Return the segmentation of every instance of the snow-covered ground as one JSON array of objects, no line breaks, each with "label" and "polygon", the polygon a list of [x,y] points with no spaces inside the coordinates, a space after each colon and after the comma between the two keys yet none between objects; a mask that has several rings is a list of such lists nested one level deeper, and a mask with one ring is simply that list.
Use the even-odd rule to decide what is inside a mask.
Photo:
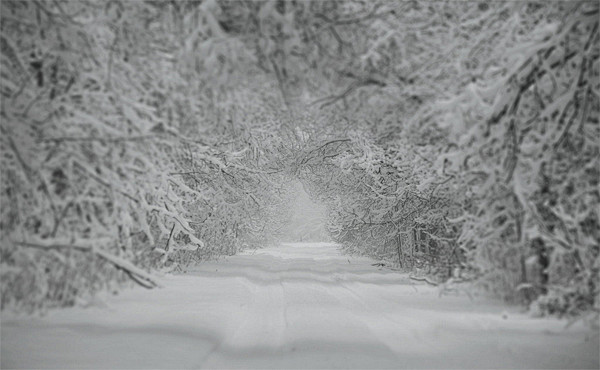
[{"label": "snow-covered ground", "polygon": [[164,288],[152,290],[134,289],[123,292],[89,308],[76,308],[53,311],[42,319],[3,313],[1,324],[1,368],[380,368],[599,368],[599,336],[578,323],[566,329],[564,321],[532,318],[492,300],[480,298],[472,301],[466,296],[440,296],[437,288],[413,283],[404,275],[372,266],[372,260],[342,256],[333,244],[285,244],[278,247],[248,252],[216,262],[206,263],[183,275],[164,277]]}]

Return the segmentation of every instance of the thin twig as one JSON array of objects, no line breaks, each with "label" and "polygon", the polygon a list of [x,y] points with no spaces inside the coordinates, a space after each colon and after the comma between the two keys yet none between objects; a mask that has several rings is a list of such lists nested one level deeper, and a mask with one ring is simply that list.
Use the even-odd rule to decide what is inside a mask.
[{"label": "thin twig", "polygon": [[424,282],[432,286],[438,286],[438,284],[434,282],[433,282],[428,279],[424,277],[416,277],[408,275],[411,280],[420,281]]}]

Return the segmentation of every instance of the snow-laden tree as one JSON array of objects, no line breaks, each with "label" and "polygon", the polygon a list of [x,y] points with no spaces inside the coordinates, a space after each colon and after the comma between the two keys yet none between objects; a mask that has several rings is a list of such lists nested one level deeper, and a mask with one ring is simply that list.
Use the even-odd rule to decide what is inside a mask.
[{"label": "snow-laden tree", "polygon": [[442,107],[456,107],[447,119],[461,121],[461,129],[451,128],[457,144],[442,160],[457,177],[457,181],[470,193],[471,205],[465,209],[459,242],[468,253],[473,266],[482,280],[508,296],[515,296],[515,288],[527,296],[548,293],[538,303],[546,312],[575,313],[597,305],[599,257],[598,176],[599,157],[598,94],[599,53],[598,36],[598,5],[591,3],[559,4],[547,9],[543,6],[535,12],[540,19],[548,18],[547,23],[533,26],[526,15],[518,14],[516,33],[504,41],[506,47],[503,55],[480,56],[482,79],[470,84],[464,92]]},{"label": "snow-laden tree", "polygon": [[[2,225],[2,305],[30,308],[69,304],[98,290],[129,278],[148,288],[159,283],[147,270],[167,266],[171,269],[215,255],[230,254],[250,243],[258,243],[276,225],[274,207],[281,201],[274,190],[280,187],[276,174],[267,175],[260,140],[275,137],[277,107],[265,104],[278,91],[273,80],[250,74],[252,63],[246,63],[248,69],[236,67],[249,57],[237,40],[224,38],[215,19],[216,5],[210,2],[161,3],[143,2],[3,2],[1,6],[2,104]],[[230,89],[232,79],[243,85]],[[247,112],[256,106],[263,106],[262,111]],[[243,75],[260,79],[253,83]],[[257,89],[259,83],[273,88]]]},{"label": "snow-laden tree", "polygon": [[[598,150],[597,146],[598,128],[598,5],[591,2],[520,3],[376,2],[367,4],[333,3],[312,13],[313,22],[297,22],[308,32],[321,24],[326,31],[315,38],[319,41],[300,50],[313,51],[322,61],[313,61],[306,81],[330,81],[314,91],[321,95],[313,104],[346,121],[346,126],[330,122],[336,129],[310,143],[303,157],[308,179],[330,205],[334,235],[348,247],[373,255],[388,253],[388,236],[399,236],[421,228],[420,223],[436,225],[432,239],[445,242],[455,261],[468,275],[508,299],[521,298],[532,299],[541,294],[547,294],[537,302],[544,312],[573,313],[598,305]],[[343,144],[324,150],[325,143],[346,140]],[[310,163],[320,163],[320,170]],[[309,52],[303,56],[311,61]]]}]

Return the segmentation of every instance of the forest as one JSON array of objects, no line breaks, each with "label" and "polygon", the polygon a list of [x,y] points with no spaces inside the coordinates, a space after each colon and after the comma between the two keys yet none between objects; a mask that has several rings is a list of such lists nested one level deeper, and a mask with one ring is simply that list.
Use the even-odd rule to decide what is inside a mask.
[{"label": "forest", "polygon": [[432,284],[480,289],[544,315],[578,317],[600,313],[600,98],[599,2],[595,1],[315,1],[170,1],[4,0],[0,2],[0,168],[0,269],[2,310],[37,312],[80,304],[100,292],[137,284],[148,289],[160,286],[159,274],[183,272],[190,266],[278,242],[292,217],[290,207],[300,186],[325,209],[327,236],[350,255],[368,256]]}]

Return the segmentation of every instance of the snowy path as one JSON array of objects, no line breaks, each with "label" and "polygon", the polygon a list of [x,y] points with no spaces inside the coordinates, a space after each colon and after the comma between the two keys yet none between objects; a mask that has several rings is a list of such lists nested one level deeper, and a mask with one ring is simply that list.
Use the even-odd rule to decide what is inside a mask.
[{"label": "snowy path", "polygon": [[412,284],[402,275],[373,267],[368,259],[342,257],[332,244],[287,244],[279,247],[250,252],[213,263],[206,263],[185,275],[164,277],[165,289],[153,290],[133,289],[108,299],[106,307],[78,308],[54,311],[42,319],[2,314],[0,367],[51,368],[492,368],[598,368],[598,336],[577,324],[566,330],[564,322],[546,319],[534,319],[489,300],[477,299],[473,302],[463,296],[439,296],[436,288]]}]

